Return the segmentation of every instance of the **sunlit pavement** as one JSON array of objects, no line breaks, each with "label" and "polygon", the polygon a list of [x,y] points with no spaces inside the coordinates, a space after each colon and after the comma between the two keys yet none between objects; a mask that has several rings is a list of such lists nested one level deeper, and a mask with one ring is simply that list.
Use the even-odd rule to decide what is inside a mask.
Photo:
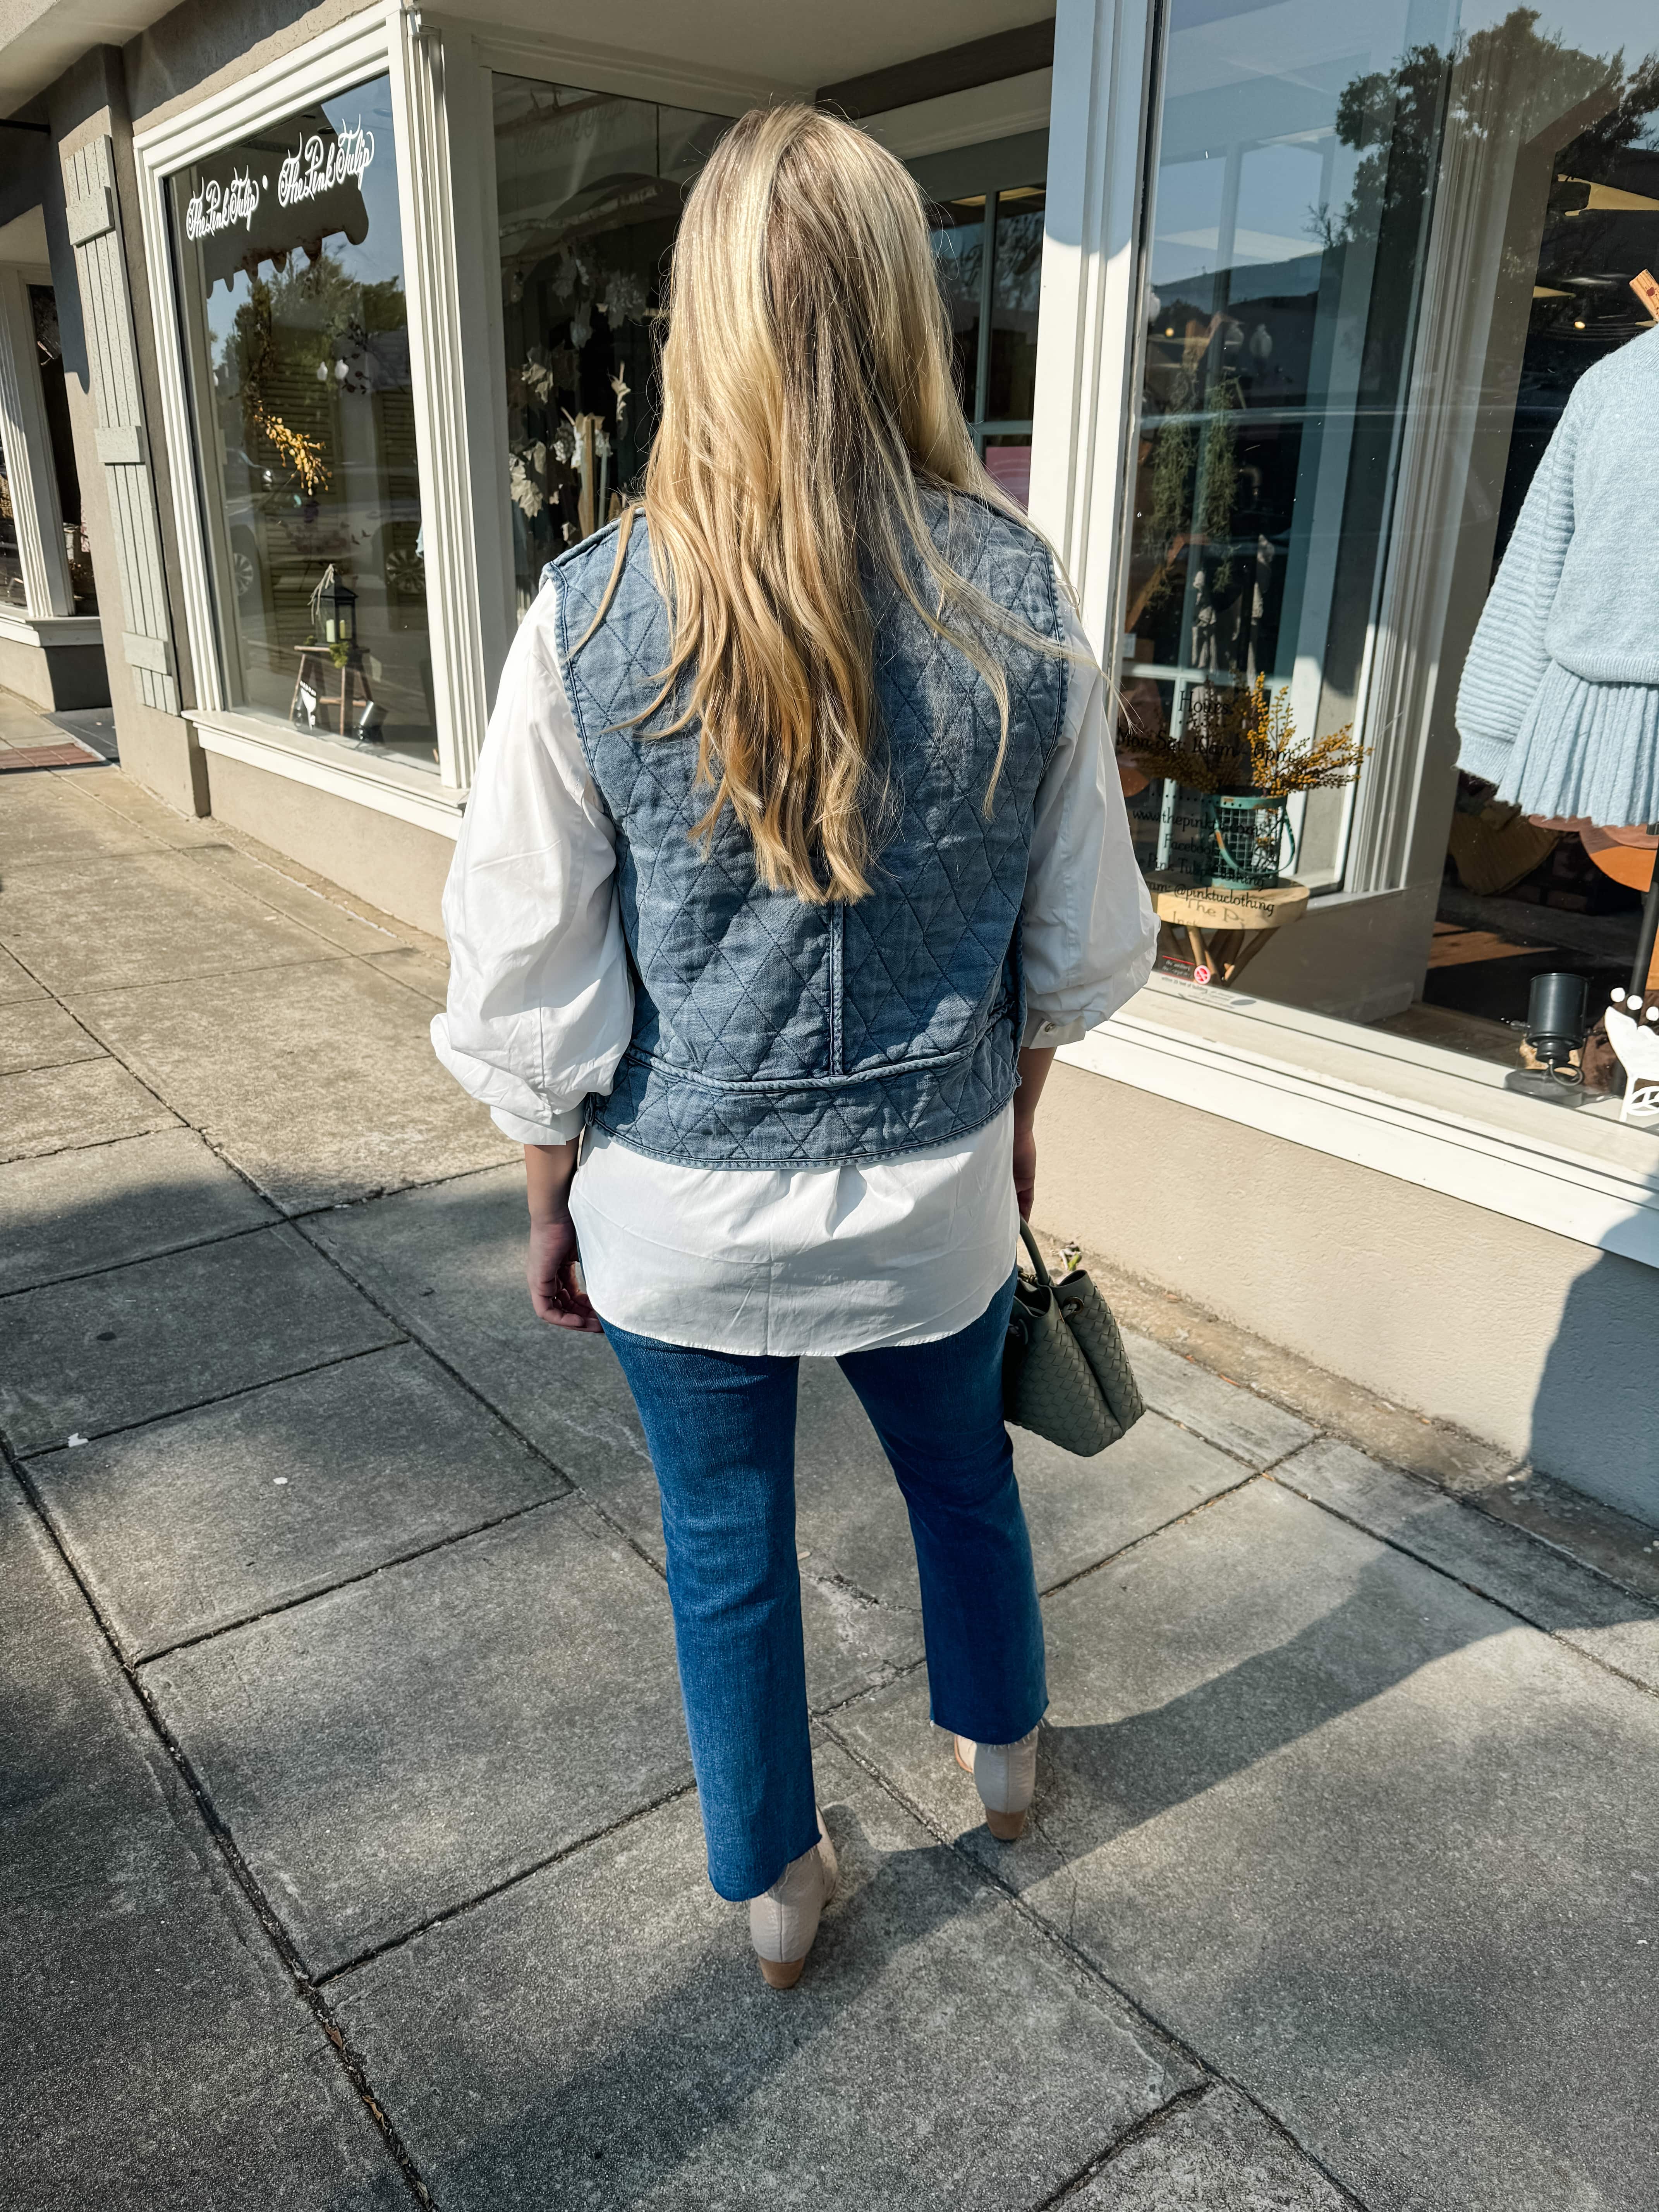
[{"label": "sunlit pavement", "polygon": [[[761,1984],[738,1912],[708,1890],[678,1703],[653,1482],[609,1349],[537,1325],[521,1287],[517,1158],[429,1054],[443,951],[218,827],[178,818],[109,766],[0,775],[0,1608],[4,2203],[131,2207],[680,2207],[1304,2212],[1349,2203],[1462,2212],[1650,2212],[1659,2150],[1659,1613],[1605,1547],[1601,1572],[1143,1336],[1131,1342],[1152,1413],[1109,1455],[1085,1463],[1024,1437],[1017,1448],[1048,1617],[1052,1694],[1032,1832],[1000,1846],[929,1718],[905,1517],[863,1418],[831,1365],[802,1370],[799,1538],[822,1801],[845,1877],[801,1984],[784,1996]],[[48,744],[62,733],[0,701],[0,744]]]}]

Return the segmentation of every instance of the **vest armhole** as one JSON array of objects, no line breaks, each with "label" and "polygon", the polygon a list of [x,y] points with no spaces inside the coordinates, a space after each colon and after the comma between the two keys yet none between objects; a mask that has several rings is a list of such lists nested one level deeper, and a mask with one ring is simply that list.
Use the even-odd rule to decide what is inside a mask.
[{"label": "vest armhole", "polygon": [[593,779],[596,790],[599,789],[594,753],[577,684],[573,681],[569,638],[569,596],[562,574],[557,574],[555,582],[556,621],[557,671],[590,776]]}]

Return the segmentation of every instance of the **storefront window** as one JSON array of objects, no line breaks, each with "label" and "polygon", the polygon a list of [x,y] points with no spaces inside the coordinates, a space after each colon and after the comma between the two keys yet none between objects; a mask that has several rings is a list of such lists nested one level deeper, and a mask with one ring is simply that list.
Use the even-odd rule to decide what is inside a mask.
[{"label": "storefront window", "polygon": [[281,719],[318,737],[432,768],[437,763],[422,514],[392,106],[383,76],[296,113],[170,179],[174,243],[191,363],[227,690],[234,706]]},{"label": "storefront window", "polygon": [[1039,286],[1044,230],[1046,133],[997,143],[912,164],[919,179],[935,197],[933,217],[933,248],[952,325],[957,388],[979,451],[994,481],[1023,505],[1029,498]]},{"label": "storefront window", "polygon": [[611,520],[641,474],[655,421],[653,319],[685,192],[729,119],[498,74],[493,81],[515,586],[520,616],[536,593],[545,563]]},{"label": "storefront window", "polygon": [[64,532],[65,562],[70,580],[73,612],[80,617],[96,616],[98,606],[88,537],[84,526],[69,409],[55,296],[50,286],[31,285],[27,288],[51,453]]},{"label": "storefront window", "polygon": [[10,461],[3,453],[0,453],[0,606],[8,606],[20,612],[27,611],[27,596],[18,546],[18,536],[10,486]]},{"label": "storefront window", "polygon": [[[1144,351],[1122,620],[1120,761],[1139,857],[1159,896],[1166,969],[1223,986],[1250,959],[1250,989],[1513,1064],[1531,975],[1576,967],[1598,988],[1626,979],[1640,896],[1597,869],[1577,834],[1519,823],[1455,771],[1452,708],[1464,654],[1522,498],[1571,388],[1590,364],[1655,323],[1638,280],[1659,267],[1659,59],[1650,12],[1627,0],[1586,0],[1555,30],[1536,12],[1443,0],[1172,0],[1164,40],[1144,264]],[[1231,930],[1203,902],[1217,888],[1243,901]]]}]

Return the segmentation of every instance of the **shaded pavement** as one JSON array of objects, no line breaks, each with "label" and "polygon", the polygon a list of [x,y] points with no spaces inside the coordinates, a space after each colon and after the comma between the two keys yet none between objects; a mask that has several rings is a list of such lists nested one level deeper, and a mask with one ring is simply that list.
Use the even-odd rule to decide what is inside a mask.
[{"label": "shaded pavement", "polygon": [[[1082,2207],[1109,2212],[1329,2212],[1340,2205],[1539,2212],[1650,2207],[1658,2148],[1659,1612],[1620,1581],[1149,1340],[1131,1342],[1152,1413],[1101,1462],[1017,1443],[1048,1626],[1052,1692],[1033,1832],[998,1846],[927,1717],[916,1594],[902,1507],[861,1413],[831,1364],[802,1370],[799,1540],[822,1798],[846,1876],[805,1980],[787,1997],[763,1986],[738,1912],[708,1891],[678,1701],[654,1487],[637,1423],[607,1346],[537,1325],[521,1285],[522,1178],[515,1154],[432,1060],[425,1026],[443,988],[442,951],[210,823],[182,821],[107,767],[0,776],[0,1967],[7,2025],[0,2129],[6,2205],[525,2208]],[[49,740],[51,729],[0,702],[0,743]]]}]

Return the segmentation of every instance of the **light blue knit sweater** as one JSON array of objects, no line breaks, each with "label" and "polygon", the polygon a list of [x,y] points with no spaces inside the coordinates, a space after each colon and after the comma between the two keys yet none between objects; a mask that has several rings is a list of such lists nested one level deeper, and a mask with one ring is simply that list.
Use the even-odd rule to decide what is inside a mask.
[{"label": "light blue knit sweater", "polygon": [[1590,368],[1575,388],[1529,489],[1465,663],[1456,707],[1462,764],[1528,812],[1620,824],[1659,819],[1659,327]]}]

